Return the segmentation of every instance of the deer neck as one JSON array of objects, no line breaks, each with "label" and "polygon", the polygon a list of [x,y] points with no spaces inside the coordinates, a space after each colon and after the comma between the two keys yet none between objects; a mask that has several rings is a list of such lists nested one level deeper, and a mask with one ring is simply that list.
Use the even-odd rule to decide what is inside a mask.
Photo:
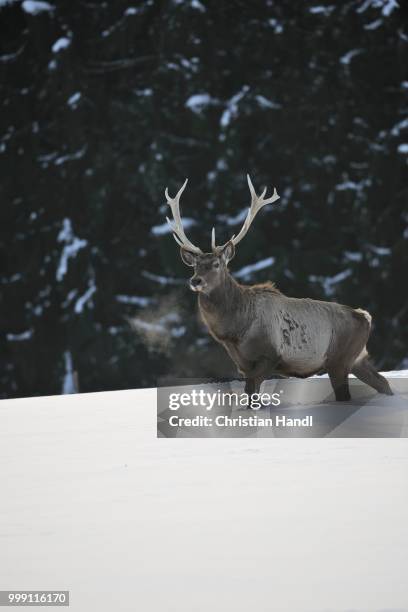
[{"label": "deer neck", "polygon": [[234,340],[238,335],[238,328],[241,334],[242,322],[237,321],[242,319],[245,307],[242,288],[231,276],[227,270],[224,279],[210,294],[199,294],[199,306],[202,317],[210,332],[219,340]]}]

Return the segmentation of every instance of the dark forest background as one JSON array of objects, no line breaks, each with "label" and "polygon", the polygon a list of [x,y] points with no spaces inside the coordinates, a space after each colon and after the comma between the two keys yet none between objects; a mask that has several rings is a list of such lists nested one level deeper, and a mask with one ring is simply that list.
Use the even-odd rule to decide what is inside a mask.
[{"label": "dark forest background", "polygon": [[215,224],[219,243],[238,230],[250,198],[244,174],[250,173],[256,188],[276,186],[281,198],[277,204],[262,210],[230,266],[243,283],[272,279],[287,295],[329,299],[370,310],[375,322],[369,347],[375,363],[383,369],[408,367],[408,334],[407,330],[408,196],[408,3],[391,0],[346,0],[337,2],[162,0],[96,2],[0,0],[0,161],[1,353],[0,390],[3,397],[155,386],[162,375],[213,377],[235,376],[233,365],[208,335],[197,318],[196,299],[184,283],[191,273],[180,261],[178,249],[165,224],[165,186],[174,194],[187,176],[190,181],[181,201],[190,238],[208,251],[211,227]]}]

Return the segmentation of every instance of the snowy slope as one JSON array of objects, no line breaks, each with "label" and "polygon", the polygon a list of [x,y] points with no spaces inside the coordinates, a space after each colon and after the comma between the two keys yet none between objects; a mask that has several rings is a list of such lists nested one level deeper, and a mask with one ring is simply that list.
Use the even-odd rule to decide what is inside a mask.
[{"label": "snowy slope", "polygon": [[156,439],[155,390],[130,391],[4,401],[0,403],[0,460],[2,501],[0,508],[0,589],[70,589],[72,610],[84,612],[140,612],[277,611],[357,611],[408,610],[407,570],[408,564],[408,439],[337,440],[333,439]]}]

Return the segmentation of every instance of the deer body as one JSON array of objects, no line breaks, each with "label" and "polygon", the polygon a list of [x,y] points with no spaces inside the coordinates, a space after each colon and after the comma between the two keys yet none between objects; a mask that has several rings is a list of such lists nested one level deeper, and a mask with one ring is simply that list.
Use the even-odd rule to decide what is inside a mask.
[{"label": "deer body", "polygon": [[172,209],[175,226],[171,226],[176,240],[181,245],[181,256],[185,264],[194,268],[194,274],[190,281],[191,290],[198,292],[200,314],[210,333],[216,341],[222,344],[246,380],[245,390],[250,394],[258,392],[262,381],[274,374],[286,376],[306,377],[319,372],[328,372],[337,400],[350,400],[347,375],[351,372],[381,393],[392,394],[388,382],[374,368],[369,361],[366,346],[371,326],[371,316],[365,311],[334,303],[309,299],[286,297],[271,283],[249,286],[240,285],[229,273],[228,264],[235,254],[235,246],[247,232],[253,219],[262,206],[279,198],[275,190],[272,198],[264,199],[265,191],[258,198],[248,176],[252,200],[248,214],[240,233],[222,246],[216,246],[214,231],[212,237],[212,253],[204,253],[188,240],[182,227],[178,201],[186,183],[173,200],[166,191],[166,197]]},{"label": "deer body", "polygon": [[249,389],[257,390],[264,379],[274,374],[289,376],[306,377],[316,373],[328,371],[336,377],[337,370],[342,378],[342,370],[351,371],[358,357],[364,358],[366,354],[365,346],[369,335],[370,325],[368,313],[337,304],[307,299],[298,299],[285,296],[271,284],[257,285],[250,287],[240,285],[227,273],[224,281],[218,289],[208,295],[200,293],[198,302],[201,316],[212,336],[224,346],[240,372],[247,380]]}]

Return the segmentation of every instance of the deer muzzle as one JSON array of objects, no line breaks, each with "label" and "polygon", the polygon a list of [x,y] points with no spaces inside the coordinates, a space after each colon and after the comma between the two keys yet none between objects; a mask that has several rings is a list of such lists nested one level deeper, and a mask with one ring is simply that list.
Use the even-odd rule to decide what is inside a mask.
[{"label": "deer muzzle", "polygon": [[195,292],[203,290],[205,286],[205,282],[204,281],[201,277],[195,275],[190,279],[189,283],[191,290],[195,291]]}]

